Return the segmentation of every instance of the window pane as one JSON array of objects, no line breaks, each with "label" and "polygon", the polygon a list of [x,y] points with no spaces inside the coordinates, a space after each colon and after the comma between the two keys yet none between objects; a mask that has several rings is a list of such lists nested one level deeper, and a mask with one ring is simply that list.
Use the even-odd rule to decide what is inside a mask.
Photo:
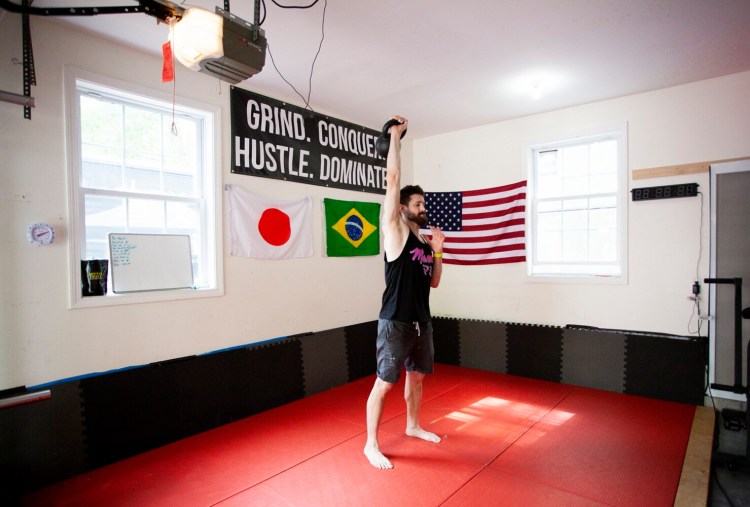
[{"label": "window pane", "polygon": [[590,178],[590,189],[591,193],[609,193],[616,192],[617,188],[617,173],[606,173],[604,174],[593,174]]},{"label": "window pane", "polygon": [[175,118],[175,126],[177,135],[173,134],[171,130],[171,124],[172,118],[166,115],[162,117],[163,124],[162,131],[170,133],[164,136],[164,167],[166,171],[177,173],[192,175],[197,174],[197,163],[200,159],[200,145],[197,141],[200,134],[200,129],[195,119],[182,117]]},{"label": "window pane", "polygon": [[124,173],[125,186],[124,189],[139,192],[148,192],[157,193],[161,187],[161,173],[153,170],[135,168],[131,167],[126,167]]},{"label": "window pane", "polygon": [[99,162],[83,160],[82,165],[82,177],[81,184],[83,187],[95,189],[116,189],[122,187],[122,166],[118,164],[117,165]]},{"label": "window pane", "polygon": [[577,176],[573,177],[565,178],[563,184],[563,194],[566,196],[572,196],[577,195],[584,194],[589,192],[589,180],[588,176]]},{"label": "window pane", "polygon": [[544,262],[552,262],[562,258],[562,233],[558,230],[556,231],[546,231],[540,232],[537,236],[537,260]]},{"label": "window pane", "polygon": [[186,203],[166,202],[166,229],[169,234],[189,234],[191,237],[191,251],[194,283],[199,287],[204,283],[202,270],[199,263],[201,251],[201,244],[202,238],[200,232],[200,209],[197,203]]},{"label": "window pane", "polygon": [[534,150],[530,179],[533,183],[532,192],[532,208],[535,212],[531,224],[533,252],[528,260],[530,274],[559,275],[615,275],[621,272],[619,264],[619,219],[621,211],[618,207],[620,191],[619,140],[615,135],[556,145],[549,145]]},{"label": "window pane", "polygon": [[583,210],[588,209],[589,200],[586,198],[582,199],[567,199],[563,201],[563,206],[564,210],[568,211],[577,210]]},{"label": "window pane", "polygon": [[611,208],[616,209],[617,205],[617,198],[614,194],[610,196],[604,196],[594,197],[590,199],[590,206],[592,209],[607,208]]},{"label": "window pane", "polygon": [[167,194],[182,196],[195,196],[200,195],[200,191],[198,187],[198,178],[187,174],[164,173],[163,177],[164,181],[164,188],[168,190]]},{"label": "window pane", "polygon": [[[94,96],[80,95],[81,117],[81,149],[83,165],[81,174],[82,180],[82,185],[91,188],[116,188],[120,186],[122,179],[120,170],[123,162],[123,109],[121,105]],[[105,174],[99,175],[100,170]]]},{"label": "window pane", "polygon": [[610,231],[616,229],[617,223],[617,217],[616,210],[612,208],[602,208],[600,209],[592,209],[589,214],[590,226],[591,229],[600,229],[604,231]]},{"label": "window pane", "polygon": [[541,199],[544,198],[553,197],[561,195],[562,189],[562,173],[558,164],[558,150],[551,150],[538,153],[536,160],[537,174],[537,197]]},{"label": "window pane", "polygon": [[173,114],[140,108],[127,103],[116,103],[98,96],[81,95],[82,185],[88,188],[122,190],[144,193],[201,197],[201,179],[202,127],[199,118],[182,116],[173,118],[176,130],[172,131]]},{"label": "window pane", "polygon": [[166,228],[170,233],[177,234],[198,234],[200,227],[200,210],[197,203],[188,203],[166,202]]},{"label": "window pane", "polygon": [[165,202],[160,200],[140,199],[128,199],[128,218],[129,232],[140,233],[150,233],[159,234],[165,232]]},{"label": "window pane", "polygon": [[588,158],[589,154],[588,145],[581,145],[568,147],[563,149],[563,169],[565,178],[586,177],[588,176],[589,169]]},{"label": "window pane", "polygon": [[590,152],[591,160],[590,172],[593,174],[601,174],[606,173],[613,174],[617,174],[617,142],[614,140],[609,140],[592,143]]},{"label": "window pane", "polygon": [[542,231],[558,231],[562,230],[562,213],[558,212],[547,212],[543,213],[539,213],[537,216],[537,230],[541,232]]},{"label": "window pane", "polygon": [[161,171],[161,116],[158,112],[141,110],[134,107],[126,107],[125,116],[126,129],[125,134],[126,156],[126,165],[129,167]]},{"label": "window pane", "polygon": [[596,229],[591,231],[589,248],[590,252],[590,257],[592,261],[601,262],[615,262],[617,259],[617,254],[616,249],[617,243],[613,239],[613,234],[614,230],[602,230]]},{"label": "window pane", "polygon": [[127,232],[126,207],[125,199],[112,197],[106,197],[94,195],[85,195],[85,246],[84,259],[108,259],[108,233],[113,232]]},{"label": "window pane", "polygon": [[541,213],[551,211],[560,211],[562,208],[562,200],[544,200],[537,203],[537,210]]},{"label": "window pane", "polygon": [[566,231],[563,241],[563,253],[562,260],[570,262],[579,261],[588,261],[588,231],[573,230],[575,231]]},{"label": "window pane", "polygon": [[577,211],[573,211],[565,212],[563,216],[563,231],[584,231],[588,230],[588,210],[579,210]]}]

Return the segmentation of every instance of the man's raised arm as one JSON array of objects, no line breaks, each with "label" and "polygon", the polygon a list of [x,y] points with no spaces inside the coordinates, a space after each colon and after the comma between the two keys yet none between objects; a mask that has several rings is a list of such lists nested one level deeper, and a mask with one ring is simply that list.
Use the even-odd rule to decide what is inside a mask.
[{"label": "man's raised arm", "polygon": [[409,230],[401,219],[400,212],[401,162],[400,153],[402,132],[408,127],[408,121],[402,116],[397,115],[393,117],[401,123],[390,128],[390,145],[387,158],[386,177],[386,190],[383,207],[383,214],[381,225],[384,236],[384,250],[389,261],[395,259],[400,253]]}]

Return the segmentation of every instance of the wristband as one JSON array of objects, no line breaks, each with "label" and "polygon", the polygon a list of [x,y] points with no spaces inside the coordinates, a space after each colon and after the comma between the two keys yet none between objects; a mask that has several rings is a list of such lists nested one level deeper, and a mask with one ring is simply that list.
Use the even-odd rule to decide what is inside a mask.
[{"label": "wristband", "polygon": [[438,258],[438,259],[443,257],[443,254],[441,253],[433,253],[433,258]]}]

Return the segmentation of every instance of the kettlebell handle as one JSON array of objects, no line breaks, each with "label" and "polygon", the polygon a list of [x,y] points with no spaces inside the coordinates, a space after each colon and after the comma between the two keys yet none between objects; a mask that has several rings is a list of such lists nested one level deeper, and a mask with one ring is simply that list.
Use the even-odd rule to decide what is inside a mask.
[{"label": "kettlebell handle", "polygon": [[[394,118],[392,118],[386,122],[383,127],[382,132],[382,137],[388,139],[391,137],[389,131],[391,127],[402,123]],[[404,137],[408,129],[405,129],[401,134],[401,138]]]},{"label": "kettlebell handle", "polygon": [[[377,153],[383,158],[387,157],[390,145],[390,141],[391,137],[389,132],[390,128],[401,123],[397,119],[392,118],[385,123],[382,130],[381,134],[375,141],[375,148]],[[401,134],[402,139],[406,133],[406,128]]]}]

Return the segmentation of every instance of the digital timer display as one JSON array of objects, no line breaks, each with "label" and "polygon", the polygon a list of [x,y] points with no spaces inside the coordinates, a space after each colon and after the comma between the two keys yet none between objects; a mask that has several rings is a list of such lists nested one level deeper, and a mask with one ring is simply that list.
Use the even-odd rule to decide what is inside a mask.
[{"label": "digital timer display", "polygon": [[699,184],[695,183],[686,183],[684,184],[666,185],[631,189],[632,201],[637,201],[672,198],[697,196]]}]

